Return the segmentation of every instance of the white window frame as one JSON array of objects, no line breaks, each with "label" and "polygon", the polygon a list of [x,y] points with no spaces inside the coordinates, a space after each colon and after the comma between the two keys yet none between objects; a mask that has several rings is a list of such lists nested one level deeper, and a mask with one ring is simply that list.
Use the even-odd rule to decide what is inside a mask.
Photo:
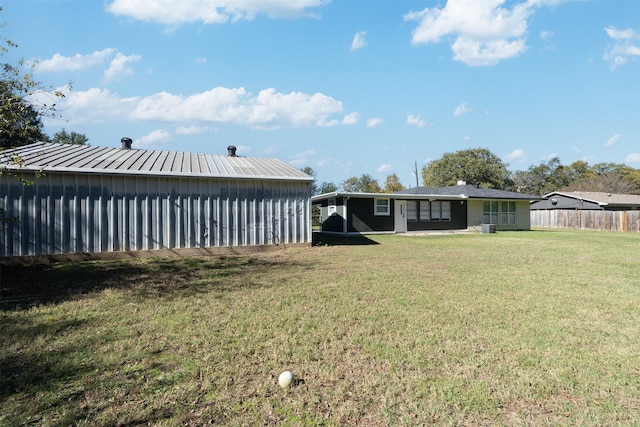
[{"label": "white window frame", "polygon": [[419,215],[420,221],[431,221],[431,206],[430,201],[425,200],[421,200],[419,204]]},{"label": "white window frame", "polygon": [[388,198],[375,198],[374,201],[374,215],[377,216],[389,216],[390,214],[390,199]]},{"label": "white window frame", "polygon": [[440,221],[441,219],[441,212],[440,207],[441,201],[430,201],[431,207],[430,221]]},{"label": "white window frame", "polygon": [[441,201],[441,206],[440,204],[441,209],[440,218],[441,221],[451,221],[451,201]]},{"label": "white window frame", "polygon": [[430,202],[430,215],[429,220],[436,222],[451,222],[451,202],[447,200],[436,200]]},{"label": "white window frame", "polygon": [[[488,224],[498,224],[499,208],[499,204],[497,200],[485,200],[483,203],[483,223]],[[489,209],[486,209],[488,205]]]},{"label": "white window frame", "polygon": [[501,205],[501,224],[508,225],[516,225],[516,201],[502,201],[500,205]]},{"label": "white window frame", "polygon": [[415,222],[418,221],[418,201],[416,200],[407,200],[407,221],[411,222]]},{"label": "white window frame", "polygon": [[337,214],[336,203],[336,198],[330,198],[328,204],[328,216],[332,216]]}]

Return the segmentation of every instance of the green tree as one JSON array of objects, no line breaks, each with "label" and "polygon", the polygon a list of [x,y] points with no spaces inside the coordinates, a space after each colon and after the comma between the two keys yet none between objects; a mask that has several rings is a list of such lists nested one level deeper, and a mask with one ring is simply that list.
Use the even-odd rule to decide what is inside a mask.
[{"label": "green tree", "polygon": [[318,190],[318,194],[322,194],[335,192],[338,191],[338,186],[332,182],[323,182],[319,185]]},{"label": "green tree", "polygon": [[381,193],[382,191],[378,183],[374,178],[367,174],[364,174],[359,177],[351,177],[342,182],[342,187],[345,192],[353,192],[376,193]]},{"label": "green tree", "polygon": [[498,157],[487,149],[475,148],[444,154],[441,159],[432,161],[422,168],[423,185],[435,187],[455,185],[458,180],[464,180],[469,183],[476,183],[485,188],[505,189],[509,182],[509,175],[506,164]]},{"label": "green tree", "polygon": [[304,167],[306,168],[301,169],[301,171],[314,178],[314,180],[311,186],[311,194],[312,196],[318,194],[317,181],[316,176],[316,172],[309,166]]},{"label": "green tree", "polygon": [[625,180],[632,184],[633,188],[629,194],[640,194],[640,170],[628,167],[621,172],[621,174]]},{"label": "green tree", "polygon": [[[0,148],[10,148],[35,142],[50,140],[43,130],[42,117],[56,117],[56,99],[64,96],[63,92],[44,89],[41,83],[34,80],[32,75],[34,64],[29,65],[22,59],[16,64],[0,63]],[[0,57],[4,58],[10,49],[17,48],[17,44],[2,36],[0,40]],[[48,95],[52,102],[36,104],[31,101],[34,94]],[[0,28],[4,28],[7,24],[2,24]]]},{"label": "green tree", "polygon": [[580,180],[575,181],[560,190],[567,191],[589,191],[624,194],[632,194],[638,191],[637,187],[620,173],[616,172],[608,172],[610,173],[598,174],[594,174],[593,176]]},{"label": "green tree", "polygon": [[588,169],[562,190],[569,191],[593,191],[623,194],[640,194],[640,171],[622,164],[608,163],[598,163]]},{"label": "green tree", "polygon": [[574,181],[587,178],[593,175],[593,172],[588,163],[584,161],[575,161],[569,165],[569,168],[572,181]]},{"label": "green tree", "polygon": [[527,171],[519,171],[513,174],[512,178],[516,191],[537,195],[543,195],[552,191],[559,190],[570,183],[569,173],[564,166],[562,166],[558,157],[554,157],[546,162],[542,162],[538,165],[529,167]]},{"label": "green tree", "polygon": [[317,181],[316,172],[309,166],[304,167],[306,168],[301,169],[303,172],[313,177],[314,179],[311,188],[311,195],[313,196],[321,194],[329,193],[337,191],[338,187],[334,183],[330,182],[321,182],[319,185]]},{"label": "green tree", "polygon": [[395,173],[391,173],[393,174],[387,176],[386,179],[384,190],[384,192],[388,193],[392,193],[403,190],[405,188],[400,181],[398,177]]},{"label": "green tree", "polygon": [[75,132],[68,133],[65,129],[63,129],[55,133],[52,139],[52,142],[56,143],[78,145],[84,145],[88,143],[88,138],[83,134]]},{"label": "green tree", "polygon": [[517,190],[522,192],[539,195],[543,195],[555,191],[595,191],[628,194],[640,194],[640,171],[622,164],[602,162],[589,167],[588,162],[576,161],[567,166],[562,165],[558,157],[554,157],[546,162],[543,162],[536,166],[531,165],[527,171],[517,171],[511,176]]}]

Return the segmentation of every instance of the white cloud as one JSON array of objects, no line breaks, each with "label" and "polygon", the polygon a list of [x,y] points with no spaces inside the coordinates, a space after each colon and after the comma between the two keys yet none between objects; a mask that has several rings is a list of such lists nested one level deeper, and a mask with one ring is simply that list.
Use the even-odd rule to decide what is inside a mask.
[{"label": "white cloud", "polygon": [[156,146],[160,146],[167,142],[171,141],[172,137],[170,133],[164,130],[160,129],[161,130],[155,130],[144,136],[134,141],[134,145],[141,147]]},{"label": "white cloud", "polygon": [[449,0],[443,8],[435,7],[409,13],[404,16],[405,21],[417,21],[418,24],[413,33],[412,44],[439,43],[444,37],[453,37],[451,48],[455,59],[471,66],[495,65],[501,60],[518,56],[527,49],[526,42],[528,19],[533,12],[532,7],[558,3],[558,1],[529,0],[515,4],[510,8],[502,6],[506,0]]},{"label": "white cloud", "polygon": [[118,53],[115,58],[111,62],[109,67],[104,73],[104,80],[108,82],[116,80],[120,80],[124,76],[133,74],[133,69],[128,64],[139,61],[142,57],[139,55],[123,55],[122,53]]},{"label": "white cloud", "polygon": [[351,125],[355,124],[359,121],[360,117],[360,113],[355,112],[347,114],[343,119],[342,122],[343,125]]},{"label": "white cloud", "polygon": [[194,22],[202,22],[206,24],[221,24],[229,21],[252,20],[257,14],[264,14],[271,18],[292,18],[304,16],[313,16],[313,13],[307,10],[328,4],[330,0],[190,0],[113,0],[107,6],[108,12],[118,15],[130,17],[139,20],[157,22],[169,25],[177,25]]},{"label": "white cloud", "polygon": [[247,154],[252,152],[252,148],[250,146],[242,145],[237,145],[236,148],[237,151],[236,151],[238,155],[247,155]]},{"label": "white cloud", "polygon": [[616,40],[622,40],[639,39],[640,35],[634,30],[630,29],[621,30],[611,26],[605,28],[605,31],[610,38]]},{"label": "white cloud", "polygon": [[302,167],[308,165],[311,157],[315,156],[315,150],[311,149],[307,149],[307,150],[297,153],[291,156],[289,162],[291,164],[298,167]]},{"label": "white cloud", "polygon": [[207,91],[186,96],[165,92],[161,92],[145,97],[122,98],[106,89],[93,88],[86,91],[67,93],[58,105],[69,124],[86,123],[99,123],[107,120],[132,121],[142,120],[169,123],[191,123],[195,125],[209,126],[213,123],[228,123],[260,129],[293,128],[314,126],[323,127],[339,121],[330,118],[335,114],[340,114],[343,110],[342,102],[321,93],[309,94],[299,92],[283,93],[276,92],[273,88],[265,89],[254,95],[242,88],[231,88],[217,87]]},{"label": "white cloud", "polygon": [[470,113],[472,110],[465,101],[462,104],[458,105],[454,111],[453,116],[455,117],[459,117],[466,114]]},{"label": "white cloud", "polygon": [[180,126],[175,130],[176,134],[185,135],[194,135],[201,134],[205,133],[209,131],[209,128],[206,126],[199,126],[194,125],[190,126]]},{"label": "white cloud", "polygon": [[616,144],[617,142],[622,136],[621,134],[616,134],[609,138],[605,144],[606,147],[610,147]]},{"label": "white cloud", "polygon": [[317,123],[316,125],[319,127],[331,127],[338,126],[340,123],[340,121],[336,119],[328,120],[324,119],[320,119]]},{"label": "white cloud", "polygon": [[258,154],[262,156],[274,156],[278,151],[278,149],[274,146],[268,146],[270,147],[261,148],[263,149],[259,150]]},{"label": "white cloud", "polygon": [[381,118],[371,118],[373,119],[368,119],[366,123],[366,126],[370,128],[374,128],[382,124],[383,123],[383,119]]},{"label": "white cloud", "polygon": [[630,163],[640,163],[640,153],[634,153],[627,155],[625,158],[625,162]]},{"label": "white cloud", "polygon": [[208,60],[204,57],[199,57],[195,59],[195,63],[198,64],[206,64]]},{"label": "white cloud", "polygon": [[425,120],[421,119],[420,115],[415,116],[411,114],[410,113],[407,117],[406,123],[413,126],[420,127],[430,126],[432,124],[428,124]]},{"label": "white cloud", "polygon": [[389,164],[383,163],[377,168],[377,172],[379,173],[388,172],[393,170],[393,166]]},{"label": "white cloud", "polygon": [[366,46],[367,44],[365,39],[366,35],[366,31],[358,31],[354,36],[351,46],[350,50],[353,51],[357,50]]},{"label": "white cloud", "polygon": [[541,31],[539,35],[540,39],[547,41],[548,40],[554,35],[554,32],[552,31]]},{"label": "white cloud", "polygon": [[112,57],[108,68],[104,73],[103,77],[106,82],[119,79],[124,76],[133,74],[133,70],[129,65],[140,60],[141,56],[136,54],[130,55],[125,55],[112,48],[107,48],[88,55],[77,54],[73,56],[64,56],[58,53],[54,54],[52,58],[36,62],[35,71],[40,72],[80,71],[101,65]]},{"label": "white cloud", "polygon": [[505,156],[504,155],[504,160],[508,162],[517,162],[521,163],[525,161],[526,160],[524,152],[522,149],[516,149],[510,153]]},{"label": "white cloud", "polygon": [[[56,89],[64,94],[65,98],[58,100],[58,105],[59,111],[64,111],[64,119],[67,120],[69,126],[84,123],[94,124],[103,122],[112,119],[125,120],[128,116],[139,100],[136,98],[121,98],[116,95],[111,93],[108,89],[92,88],[86,91],[72,92],[66,87],[60,87]],[[40,98],[46,94],[38,92],[31,97],[34,103],[40,104],[48,102],[50,100]],[[44,117],[43,120],[46,124],[56,125],[57,120],[53,118]]]},{"label": "white cloud", "polygon": [[52,58],[36,62],[35,71],[40,72],[78,71],[90,68],[99,65],[103,63],[117,51],[113,48],[107,48],[87,55],[77,54],[73,56],[64,56],[58,53],[54,54]]},{"label": "white cloud", "polygon": [[605,31],[610,38],[614,41],[613,45],[609,46],[603,57],[604,60],[611,62],[611,70],[614,70],[619,66],[626,64],[631,59],[640,57],[640,47],[638,44],[637,40],[640,40],[640,33],[632,29],[621,30],[611,26],[605,28]]}]

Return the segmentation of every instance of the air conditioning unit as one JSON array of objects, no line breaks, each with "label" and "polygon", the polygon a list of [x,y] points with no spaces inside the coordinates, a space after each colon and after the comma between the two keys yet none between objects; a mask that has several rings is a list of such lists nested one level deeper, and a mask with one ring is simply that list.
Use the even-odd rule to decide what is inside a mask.
[{"label": "air conditioning unit", "polygon": [[482,224],[482,233],[495,233],[496,231],[496,225],[494,224]]}]

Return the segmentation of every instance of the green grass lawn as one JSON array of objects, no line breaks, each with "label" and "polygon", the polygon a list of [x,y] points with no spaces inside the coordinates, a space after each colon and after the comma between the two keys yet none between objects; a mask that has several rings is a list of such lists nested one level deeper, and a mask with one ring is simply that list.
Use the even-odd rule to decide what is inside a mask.
[{"label": "green grass lawn", "polygon": [[[25,266],[1,266],[0,425],[78,426],[193,425],[323,425],[327,426],[448,425],[640,425],[640,234],[546,231],[428,236],[379,236],[357,239],[321,238],[318,246],[242,256],[147,259]],[[284,369],[293,371],[298,383],[287,389],[278,388],[277,377]]]}]

